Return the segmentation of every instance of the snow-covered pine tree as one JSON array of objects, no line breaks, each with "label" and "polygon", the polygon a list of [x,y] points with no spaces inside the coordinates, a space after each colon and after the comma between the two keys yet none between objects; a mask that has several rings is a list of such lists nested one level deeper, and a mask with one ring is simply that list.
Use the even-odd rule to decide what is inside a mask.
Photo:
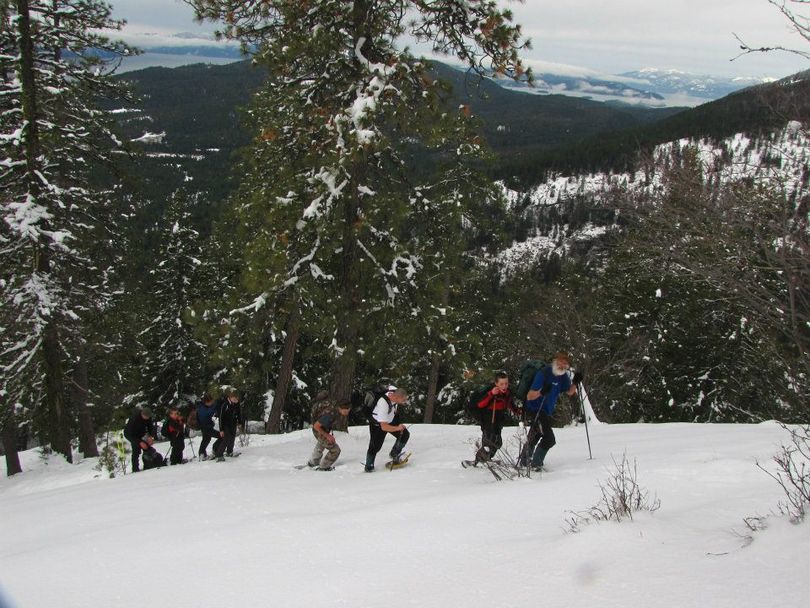
[{"label": "snow-covered pine tree", "polygon": [[143,384],[140,394],[143,403],[155,409],[158,416],[162,416],[169,406],[178,406],[192,400],[205,388],[205,347],[195,335],[197,304],[205,298],[218,297],[217,285],[206,285],[202,267],[203,245],[199,233],[191,227],[191,210],[199,204],[200,194],[175,191],[160,223],[158,248],[154,264],[149,270],[150,280],[145,293],[147,300],[150,320],[139,336],[143,349],[141,375]]},{"label": "snow-covered pine tree", "polygon": [[[437,397],[444,384],[461,379],[462,373],[485,356],[481,349],[489,332],[476,325],[477,312],[488,307],[485,297],[491,290],[476,290],[489,279],[489,267],[482,254],[487,251],[478,237],[485,232],[494,245],[502,234],[501,222],[491,220],[504,212],[503,189],[482,173],[489,156],[476,132],[476,123],[468,117],[465,107],[461,113],[444,113],[435,124],[433,138],[427,142],[428,167],[418,171],[418,183],[412,187],[405,232],[401,237],[408,247],[424,263],[423,271],[416,277],[415,288],[405,291],[406,314],[401,310],[391,310],[381,330],[385,335],[397,336],[396,340],[379,342],[385,348],[376,353],[377,361],[365,361],[369,371],[387,369],[390,376],[419,396],[411,402],[422,408],[424,422],[431,422],[437,406]],[[409,344],[409,348],[401,348],[401,343]]]},{"label": "snow-covered pine tree", "polygon": [[406,33],[433,45],[435,51],[454,55],[475,68],[487,67],[500,74],[522,75],[520,28],[511,24],[511,14],[490,0],[423,2],[419,0],[322,0],[299,2],[280,0],[188,0],[200,17],[223,22],[222,35],[258,48],[256,59],[270,68],[269,84],[260,92],[254,114],[260,135],[254,148],[249,193],[243,206],[264,221],[250,226],[255,236],[246,246],[260,259],[275,257],[283,262],[271,265],[272,271],[248,262],[249,284],[267,286],[254,298],[254,310],[289,289],[311,331],[325,341],[332,354],[331,392],[338,400],[350,397],[366,324],[376,312],[395,305],[405,286],[414,283],[424,264],[399,238],[412,199],[405,150],[409,142],[426,140],[427,116],[436,109],[435,87],[424,62],[398,47],[398,39]]},{"label": "snow-covered pine tree", "polygon": [[41,411],[46,439],[56,451],[71,460],[71,438],[74,424],[64,379],[68,356],[64,347],[73,332],[80,332],[82,318],[100,298],[104,259],[92,259],[87,253],[87,243],[95,243],[100,229],[109,228],[112,218],[105,212],[108,197],[90,187],[90,171],[109,159],[110,151],[119,145],[104,113],[96,107],[101,99],[121,93],[120,85],[111,83],[109,64],[99,57],[104,51],[119,55],[131,52],[124,44],[110,41],[96,32],[119,29],[122,24],[112,19],[110,6],[97,0],[9,0],[0,7],[0,139],[0,186],[3,220],[0,224],[0,253],[3,268],[2,289],[4,328],[0,350],[0,373],[9,401]]}]

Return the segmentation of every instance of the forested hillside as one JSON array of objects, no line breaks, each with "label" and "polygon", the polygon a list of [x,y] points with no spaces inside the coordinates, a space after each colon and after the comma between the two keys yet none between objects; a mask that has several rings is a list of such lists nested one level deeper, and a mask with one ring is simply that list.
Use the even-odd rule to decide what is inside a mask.
[{"label": "forested hillside", "polygon": [[[2,32],[2,182],[4,195],[2,352],[4,446],[32,437],[70,458],[74,436],[91,452],[98,430],[119,429],[134,407],[149,405],[161,418],[169,407],[239,387],[248,417],[263,420],[269,433],[303,427],[317,391],[356,403],[375,382],[392,381],[412,393],[409,421],[454,423],[468,420],[463,407],[469,393],[503,369],[515,379],[524,361],[567,349],[584,377],[598,414],[607,421],[797,421],[807,416],[809,366],[807,72],[683,112],[611,106],[567,97],[523,95],[478,78],[481,73],[526,74],[519,53],[526,43],[507,13],[488,3],[477,4],[474,29],[431,4],[415,6],[415,22],[394,11],[347,16],[320,3],[309,12],[302,3],[274,2],[273,20],[257,4],[234,16],[224,0],[193,0],[201,16],[222,22],[225,37],[264,45],[256,63],[146,70],[111,79],[99,66],[105,60],[92,52],[52,64],[48,30]],[[427,64],[391,44],[404,27],[421,27],[444,41],[471,72]],[[70,29],[76,46],[124,53],[127,48]],[[116,28],[105,9],[99,8],[81,30]],[[573,400],[557,410],[558,425],[578,414]],[[38,18],[60,21],[46,3],[34,2]]]}]

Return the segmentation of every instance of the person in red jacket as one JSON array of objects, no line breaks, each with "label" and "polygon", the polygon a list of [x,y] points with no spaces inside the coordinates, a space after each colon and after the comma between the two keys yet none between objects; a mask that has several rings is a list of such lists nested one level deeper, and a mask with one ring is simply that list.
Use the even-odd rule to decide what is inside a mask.
[{"label": "person in red jacket", "polygon": [[495,384],[477,404],[480,414],[482,437],[481,447],[476,454],[476,462],[487,461],[491,459],[502,445],[503,441],[501,436],[506,410],[514,411],[512,394],[509,388],[509,379],[507,374],[503,372],[498,372],[495,378]]},{"label": "person in red jacket", "polygon": [[185,438],[186,432],[183,418],[182,418],[178,409],[174,407],[169,409],[168,416],[162,427],[161,434],[170,441],[171,448],[170,465],[183,464],[183,454],[185,443]]}]

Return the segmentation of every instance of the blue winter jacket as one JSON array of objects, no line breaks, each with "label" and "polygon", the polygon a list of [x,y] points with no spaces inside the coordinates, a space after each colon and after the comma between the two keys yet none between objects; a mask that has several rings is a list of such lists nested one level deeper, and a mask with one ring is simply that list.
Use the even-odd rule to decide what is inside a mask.
[{"label": "blue winter jacket", "polygon": [[525,409],[529,412],[536,413],[541,407],[550,416],[553,414],[559,395],[568,391],[571,386],[571,381],[568,373],[558,376],[553,374],[551,365],[547,365],[540,369],[536,374],[531,386],[530,390],[539,390],[542,392],[541,396],[533,400],[527,400],[524,405]]},{"label": "blue winter jacket", "polygon": [[215,427],[213,419],[218,411],[218,403],[214,402],[209,406],[206,406],[204,402],[199,401],[196,408],[198,424],[201,430],[207,430],[211,432],[215,432]]}]

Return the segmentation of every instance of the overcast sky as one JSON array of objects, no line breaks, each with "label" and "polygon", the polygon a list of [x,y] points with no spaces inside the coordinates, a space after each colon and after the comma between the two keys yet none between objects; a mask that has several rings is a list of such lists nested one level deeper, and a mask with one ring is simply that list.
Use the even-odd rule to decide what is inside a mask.
[{"label": "overcast sky", "polygon": [[[744,75],[782,77],[797,71],[810,68],[810,60],[787,54],[750,55],[730,61],[739,53],[735,33],[752,46],[779,45],[808,50],[810,45],[789,29],[787,22],[767,0],[527,0],[523,3],[502,1],[502,5],[511,8],[534,48],[523,55],[540,72],[547,63],[581,67],[600,73],[613,74],[645,67],[672,68],[699,74],[722,76]],[[210,23],[200,27],[193,21],[193,12],[182,0],[107,0],[113,5],[115,15],[128,21],[125,40],[145,44],[138,35],[147,32],[169,34],[181,32],[202,33],[214,29]]]}]

